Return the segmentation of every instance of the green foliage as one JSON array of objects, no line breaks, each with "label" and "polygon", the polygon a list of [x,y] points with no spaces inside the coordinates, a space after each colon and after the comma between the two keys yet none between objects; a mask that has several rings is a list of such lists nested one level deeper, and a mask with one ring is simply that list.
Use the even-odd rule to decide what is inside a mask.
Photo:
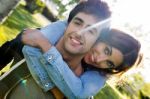
[{"label": "green foliage", "polygon": [[141,95],[140,93],[140,97],[143,97],[141,96],[148,97],[149,97],[149,99],[150,99],[150,92],[149,88],[150,90],[150,83],[145,83],[142,87],[140,91],[142,94],[142,96]]},{"label": "green foliage", "polygon": [[62,0],[53,0],[53,1],[58,7],[58,13],[60,14],[58,14],[61,18],[62,14],[68,9],[65,7],[69,6],[73,6],[71,5],[75,4],[80,0],[69,0],[68,3],[63,5],[62,2]]},{"label": "green foliage", "polygon": [[46,5],[45,4],[45,3],[40,0],[26,0],[26,8],[32,13],[41,13]]},{"label": "green foliage", "polygon": [[117,83],[116,86],[111,86],[111,84],[110,83],[106,83],[106,84],[94,98],[95,99],[150,99],[150,93],[149,88],[150,90],[150,85],[149,83],[145,83],[143,78],[140,73],[135,73],[133,74],[129,75],[131,76],[126,76],[122,77],[119,81],[115,82]]},{"label": "green foliage", "polygon": [[[142,88],[145,84],[143,79],[141,75],[138,73],[134,74],[133,74],[129,76],[124,77],[118,81],[118,85],[117,83],[116,87],[119,91],[120,93],[125,95],[129,97],[130,97],[130,99],[138,98],[136,99],[140,98],[139,95],[141,92]],[[143,94],[144,89],[142,92]]]},{"label": "green foliage", "polygon": [[[38,20],[30,13],[24,9],[25,8],[21,5],[19,5],[7,18],[4,23],[0,25],[0,46],[5,42],[10,40],[14,38],[18,33],[20,33],[21,30],[25,28],[33,28],[40,27],[45,23],[41,22],[44,20],[38,18]],[[5,72],[9,70],[10,68],[11,63],[12,65],[12,61],[10,64],[6,66],[3,70],[0,71],[0,76],[2,72]]]},{"label": "green foliage", "polygon": [[41,26],[37,20],[28,12],[20,5],[15,9],[14,9],[13,13],[9,16],[8,16],[6,21],[1,25],[0,26],[0,45],[4,43],[4,42],[12,39],[23,29],[29,27],[37,27]]},{"label": "green foliage", "polygon": [[105,88],[102,88],[98,94],[93,98],[95,99],[123,99],[123,96],[116,90],[111,86],[110,85],[106,83],[107,84],[103,87]]}]

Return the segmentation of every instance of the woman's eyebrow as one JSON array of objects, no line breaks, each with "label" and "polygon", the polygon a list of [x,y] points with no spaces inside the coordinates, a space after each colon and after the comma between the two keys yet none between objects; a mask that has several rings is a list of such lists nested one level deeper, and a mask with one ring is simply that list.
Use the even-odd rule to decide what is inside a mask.
[{"label": "woman's eyebrow", "polygon": [[[112,54],[112,46],[109,46],[110,54],[111,56]],[[113,64],[113,68],[115,68],[116,67],[114,63],[111,61],[110,62],[112,66]]]},{"label": "woman's eyebrow", "polygon": [[111,56],[112,54],[112,46],[109,46],[110,54]]}]

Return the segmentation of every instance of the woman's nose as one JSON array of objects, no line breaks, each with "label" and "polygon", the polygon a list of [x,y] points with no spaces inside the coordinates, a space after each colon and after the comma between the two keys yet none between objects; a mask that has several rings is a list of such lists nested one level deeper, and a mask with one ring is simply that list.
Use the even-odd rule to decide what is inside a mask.
[{"label": "woman's nose", "polygon": [[95,58],[95,62],[98,63],[105,61],[109,58],[108,57],[107,55],[100,55]]}]

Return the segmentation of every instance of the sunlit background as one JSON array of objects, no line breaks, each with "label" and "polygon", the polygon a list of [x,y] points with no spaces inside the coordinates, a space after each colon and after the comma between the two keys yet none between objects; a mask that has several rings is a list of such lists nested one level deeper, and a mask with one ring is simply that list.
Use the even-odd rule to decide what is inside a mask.
[{"label": "sunlit background", "polygon": [[[129,92],[131,96],[132,96],[131,93],[132,94],[138,90],[140,90],[145,83],[150,83],[150,52],[149,54],[150,48],[150,13],[149,9],[150,9],[149,3],[150,5],[150,0],[102,0],[108,3],[112,12],[112,21],[111,25],[112,27],[120,29],[126,31],[131,35],[138,39],[141,43],[142,46],[141,51],[142,55],[143,53],[143,59],[141,67],[135,68],[128,71],[125,75],[118,83],[119,85],[123,85],[124,80],[126,83],[124,89],[127,89],[127,92]],[[114,80],[113,78],[107,82],[111,85]],[[138,74],[141,76],[142,76],[142,80],[138,80],[141,79],[139,76],[139,78],[134,75]],[[63,0],[64,3],[67,3],[67,0]],[[68,6],[68,9],[67,14],[70,10],[70,9]],[[128,84],[132,85],[129,87]],[[132,89],[132,91],[131,92],[130,88]],[[133,90],[137,90],[135,91],[133,91]],[[148,90],[150,89],[145,89]],[[132,97],[129,98],[134,98]],[[65,12],[64,14],[66,14]],[[142,81],[143,80],[145,81]]]},{"label": "sunlit background", "polygon": [[[112,12],[112,24],[111,22],[112,27],[122,29],[120,30],[128,31],[130,34],[131,35],[137,38],[142,44],[141,54],[142,52],[144,56],[144,63],[143,67],[140,68],[141,73],[143,76],[145,81],[150,83],[150,76],[149,78],[150,72],[150,52],[149,54],[150,46],[150,10],[149,12],[150,6],[150,0],[102,0],[106,2],[107,2]],[[67,10],[64,14],[65,17],[69,12],[73,6],[66,6]],[[70,0],[62,0],[63,5],[64,4],[67,4]],[[139,69],[137,70],[133,70],[129,73],[132,73],[138,71],[139,71]]]},{"label": "sunlit background", "polygon": [[[104,1],[108,2],[111,7],[113,13],[112,18],[112,27],[114,27],[129,31],[131,32],[129,33],[135,36],[139,39],[142,44],[141,54],[142,53],[144,53],[144,64],[142,69],[141,67],[141,73],[143,76],[146,82],[150,82],[150,76],[149,78],[150,72],[150,52],[149,54],[150,46],[150,12],[148,11],[150,8],[149,3],[150,5],[150,0],[106,0]],[[134,70],[133,72],[135,72]]]},{"label": "sunlit background", "polygon": [[[96,95],[95,99],[143,99],[143,98],[137,98],[137,97],[141,97],[138,95],[134,93],[139,93],[142,92],[145,96],[149,96],[150,97],[150,92],[149,89],[150,89],[150,53],[149,53],[149,50],[150,50],[150,11],[148,11],[150,8],[150,0],[102,0],[108,3],[109,6],[112,12],[112,19],[111,25],[113,28],[117,28],[123,30],[123,31],[128,31],[129,34],[137,38],[141,43],[142,44],[141,54],[143,54],[143,56],[142,65],[140,65],[140,67],[132,69],[126,73],[125,75],[123,75],[117,83],[115,82],[116,85],[117,87],[113,88],[113,86],[110,85],[113,85],[113,81],[114,79],[112,78],[110,80],[108,80],[108,83],[106,83],[106,86],[101,90],[98,95]],[[31,0],[31,1],[34,1],[30,3],[34,3],[31,5],[31,9],[32,11],[29,11],[27,9],[25,9],[22,6],[25,6],[26,4],[25,2],[26,0],[20,0],[21,1],[21,4],[22,6],[20,5],[13,9],[12,14],[10,14],[10,17],[8,16],[8,17],[6,16],[6,20],[3,21],[2,23],[2,25],[0,25],[0,45],[2,45],[3,43],[13,38],[24,28],[26,27],[39,27],[39,26],[43,26],[50,23],[51,20],[46,19],[45,16],[43,16],[45,14],[41,13],[42,12],[41,9],[43,7],[44,8],[45,4],[47,7],[51,7],[49,9],[51,9],[52,13],[53,14],[58,17],[58,19],[63,20],[67,18],[68,14],[70,11],[76,4],[77,3],[77,0]],[[4,71],[0,71],[0,74],[2,74],[1,72],[7,72],[11,68],[8,66],[8,70],[7,67],[6,68],[4,68]],[[127,97],[125,98],[119,98],[125,95],[121,93],[126,93]],[[36,9],[34,8],[36,3],[38,6]],[[33,12],[38,9],[38,11],[36,12],[36,14]],[[27,81],[23,81],[23,83],[26,83]],[[132,96],[135,94],[136,98]],[[144,98],[144,99],[149,99],[149,98]],[[69,2],[72,2],[72,3],[69,4]],[[10,63],[10,66],[13,61]],[[109,96],[106,98],[105,96]],[[35,3],[35,1],[38,1]],[[41,1],[44,2],[44,4]],[[40,19],[40,22],[39,22],[39,19]],[[127,98],[127,97],[130,97],[130,98]],[[5,23],[4,21],[6,21]],[[143,86],[145,87],[143,88]],[[65,9],[62,8],[65,8]],[[102,98],[99,97],[102,97]],[[117,89],[117,91],[116,90]]]}]

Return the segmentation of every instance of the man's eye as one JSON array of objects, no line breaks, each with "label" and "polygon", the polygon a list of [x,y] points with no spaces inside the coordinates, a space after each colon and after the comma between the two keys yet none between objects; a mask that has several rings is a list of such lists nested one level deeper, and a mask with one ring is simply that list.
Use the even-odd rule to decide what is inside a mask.
[{"label": "man's eye", "polygon": [[79,25],[82,23],[75,21],[74,24]]},{"label": "man's eye", "polygon": [[93,34],[95,33],[91,30],[89,30],[90,35],[91,34]]}]

